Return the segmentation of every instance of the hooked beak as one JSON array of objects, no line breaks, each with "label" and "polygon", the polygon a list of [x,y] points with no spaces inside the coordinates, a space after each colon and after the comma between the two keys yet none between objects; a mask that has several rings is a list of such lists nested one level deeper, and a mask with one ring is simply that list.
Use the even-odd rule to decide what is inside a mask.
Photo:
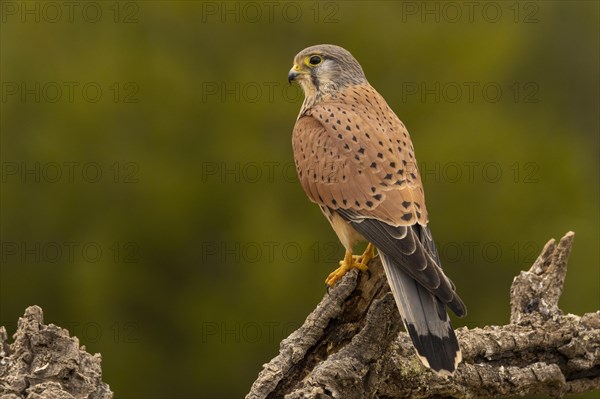
[{"label": "hooked beak", "polygon": [[288,74],[288,82],[290,85],[292,81],[296,80],[296,79],[299,75],[303,73],[300,68],[297,64],[294,64],[294,65],[290,70]]}]

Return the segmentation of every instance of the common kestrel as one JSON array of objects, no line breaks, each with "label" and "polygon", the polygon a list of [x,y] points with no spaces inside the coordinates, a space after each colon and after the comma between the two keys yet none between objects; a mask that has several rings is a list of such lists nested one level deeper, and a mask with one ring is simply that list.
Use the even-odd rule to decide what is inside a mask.
[{"label": "common kestrel", "polygon": [[[424,365],[443,375],[453,374],[462,357],[458,343],[446,311],[446,305],[458,316],[466,315],[466,307],[455,291],[454,285],[442,271],[440,260],[429,229],[423,189],[408,131],[380,94],[369,84],[359,63],[348,51],[338,46],[324,44],[306,48],[296,55],[287,80],[298,82],[304,91],[305,97],[293,131],[293,149],[299,179],[308,197],[320,206],[347,251],[339,266],[325,281],[330,287],[349,270],[355,268],[366,270],[368,261],[374,256],[374,246],[380,255],[388,281],[405,327],[411,338],[418,356]],[[362,239],[370,242],[363,256],[352,256],[353,245]]]}]

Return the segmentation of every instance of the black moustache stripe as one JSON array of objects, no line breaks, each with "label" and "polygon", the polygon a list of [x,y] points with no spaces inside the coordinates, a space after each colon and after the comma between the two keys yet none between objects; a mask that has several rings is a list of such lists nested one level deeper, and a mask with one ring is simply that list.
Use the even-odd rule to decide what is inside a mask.
[{"label": "black moustache stripe", "polygon": [[316,74],[316,70],[312,68],[311,73],[311,80],[316,91],[318,92],[319,90],[319,82],[318,78]]}]

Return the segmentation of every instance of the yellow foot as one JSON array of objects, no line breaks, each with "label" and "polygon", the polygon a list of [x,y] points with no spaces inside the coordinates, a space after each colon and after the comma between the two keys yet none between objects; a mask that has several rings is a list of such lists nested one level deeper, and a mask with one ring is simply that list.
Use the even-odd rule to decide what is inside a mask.
[{"label": "yellow foot", "polygon": [[329,275],[325,281],[328,286],[331,287],[349,271],[354,268],[364,271],[368,270],[367,263],[375,256],[374,251],[374,247],[370,242],[362,256],[353,256],[351,252],[347,250],[343,261],[339,261],[340,267],[335,270],[331,273]]}]

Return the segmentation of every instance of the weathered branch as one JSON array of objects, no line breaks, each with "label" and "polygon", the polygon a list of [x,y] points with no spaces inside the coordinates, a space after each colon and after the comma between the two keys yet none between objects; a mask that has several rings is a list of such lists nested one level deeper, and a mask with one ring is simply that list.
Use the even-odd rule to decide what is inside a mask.
[{"label": "weathered branch", "polygon": [[579,393],[600,388],[600,311],[579,316],[562,314],[557,305],[562,289],[574,235],[570,231],[557,244],[551,239],[530,269],[516,277],[511,288],[511,324],[470,329],[462,328],[457,330],[464,360],[453,377],[443,378],[424,368],[414,354],[409,338],[401,329],[401,323],[379,260],[372,261],[369,273],[350,272],[327,294],[301,327],[280,343],[280,354],[264,366],[246,399],[280,398],[294,399],[307,398],[422,398],[445,397],[465,398],[543,394],[557,398],[569,393]]},{"label": "weathered branch", "polygon": [[102,381],[101,358],[98,354],[92,356],[79,346],[79,340],[75,337],[70,337],[68,331],[54,325],[44,325],[42,308],[32,306],[27,308],[23,317],[19,319],[17,331],[14,335],[15,341],[8,345],[6,327],[0,327],[0,399],[7,399],[111,399],[113,395],[108,385]]}]

